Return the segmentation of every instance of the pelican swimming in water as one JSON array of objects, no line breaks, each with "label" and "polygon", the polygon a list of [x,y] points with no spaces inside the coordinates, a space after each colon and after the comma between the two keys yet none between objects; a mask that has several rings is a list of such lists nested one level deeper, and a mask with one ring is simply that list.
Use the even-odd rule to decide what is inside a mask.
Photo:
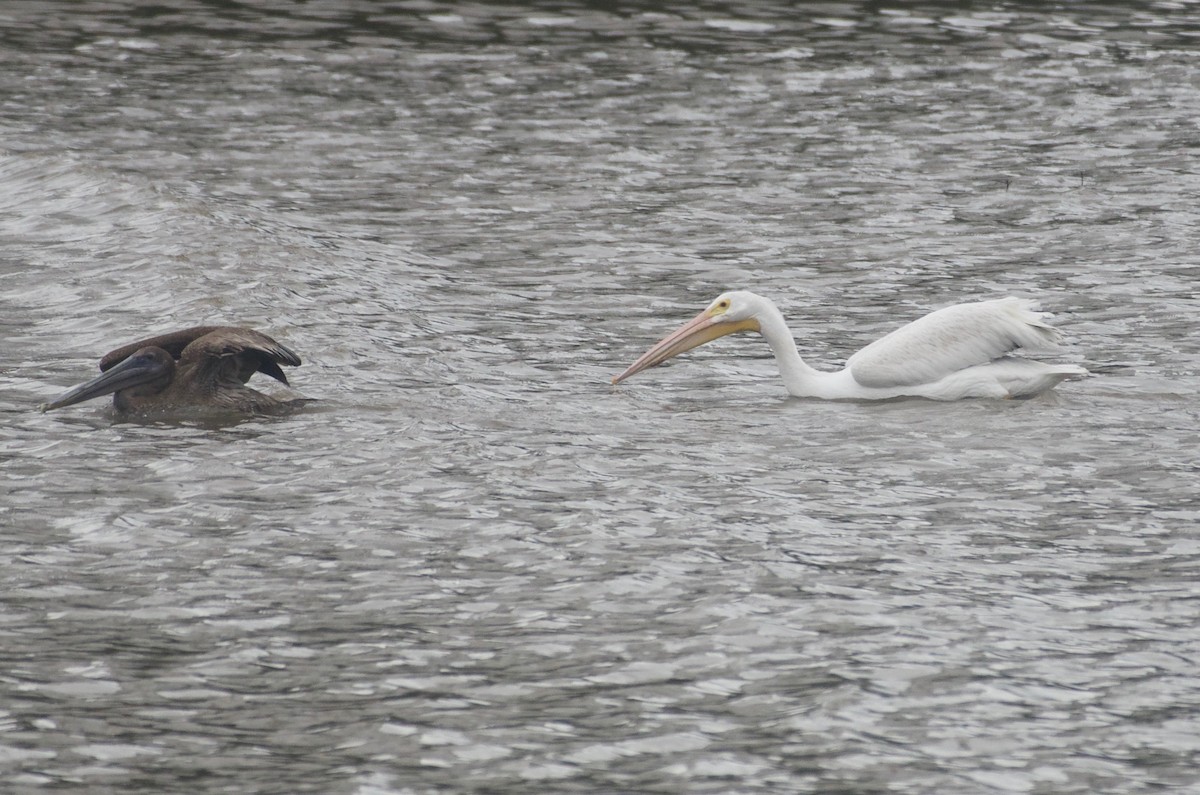
[{"label": "pelican swimming in water", "polygon": [[817,371],[802,360],[781,312],[770,300],[745,290],[722,293],[700,314],[653,346],[614,380],[614,384],[706,342],[737,332],[756,332],[764,336],[774,354],[787,389],[792,396],[825,399],[887,399],[910,396],[941,400],[972,398],[1028,398],[1050,389],[1065,379],[1087,375],[1086,369],[1072,364],[1052,364],[1006,355],[1019,348],[1044,349],[1060,341],[1060,333],[1045,323],[1046,316],[1030,301],[1011,297],[951,306],[931,313],[888,334],[852,355],[842,370],[834,372]]},{"label": "pelican swimming in water", "polygon": [[56,399],[39,407],[47,411],[114,393],[114,406],[119,413],[167,412],[182,410],[213,410],[246,413],[275,413],[303,404],[306,400],[276,399],[244,385],[254,373],[261,372],[288,385],[287,379],[279,365],[299,366],[302,361],[293,351],[266,335],[248,328],[216,326],[198,326],[132,343],[107,353],[100,361],[101,375],[68,391]]}]

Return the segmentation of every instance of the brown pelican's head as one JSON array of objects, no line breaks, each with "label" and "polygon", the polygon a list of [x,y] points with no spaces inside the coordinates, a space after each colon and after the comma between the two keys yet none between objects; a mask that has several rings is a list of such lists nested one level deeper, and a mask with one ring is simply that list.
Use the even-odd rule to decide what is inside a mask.
[{"label": "brown pelican's head", "polygon": [[43,412],[71,405],[98,397],[115,393],[115,402],[119,410],[126,399],[155,395],[165,389],[172,381],[175,370],[175,360],[167,351],[157,347],[146,347],[111,365],[99,376],[66,392],[54,400],[39,406]]}]

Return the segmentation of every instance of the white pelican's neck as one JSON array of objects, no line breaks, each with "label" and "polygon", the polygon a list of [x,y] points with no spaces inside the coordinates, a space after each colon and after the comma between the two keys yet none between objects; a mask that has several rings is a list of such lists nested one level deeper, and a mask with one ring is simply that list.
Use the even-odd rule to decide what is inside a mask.
[{"label": "white pelican's neck", "polygon": [[762,308],[757,314],[761,334],[769,344],[776,359],[782,378],[789,393],[798,397],[828,397],[831,385],[828,380],[835,374],[818,371],[805,363],[800,355],[791,331],[781,313],[773,303],[764,299]]}]

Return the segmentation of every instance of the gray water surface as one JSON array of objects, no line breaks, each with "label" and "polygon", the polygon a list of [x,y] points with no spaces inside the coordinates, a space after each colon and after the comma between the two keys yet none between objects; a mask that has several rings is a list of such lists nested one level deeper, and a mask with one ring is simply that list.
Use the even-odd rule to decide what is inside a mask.
[{"label": "gray water surface", "polygon": [[[0,32],[0,594],[0,771],[5,791],[339,793],[511,792],[1144,793],[1200,787],[1200,623],[1196,292],[1200,127],[1196,4],[573,4],[554,6],[329,2],[290,5],[50,3],[6,5]],[[1060,356],[1095,373],[1034,401],[826,403],[788,398],[762,340],[732,337],[612,388],[608,379],[723,289],[750,288],[779,302],[809,362],[827,368],[902,322],[956,301],[1013,294],[1039,299],[1068,337]],[[91,375],[103,352],[137,338],[200,323],[252,324],[301,353],[292,386],[320,402],[297,416],[224,421],[123,421],[102,400],[42,415],[34,407]]]}]

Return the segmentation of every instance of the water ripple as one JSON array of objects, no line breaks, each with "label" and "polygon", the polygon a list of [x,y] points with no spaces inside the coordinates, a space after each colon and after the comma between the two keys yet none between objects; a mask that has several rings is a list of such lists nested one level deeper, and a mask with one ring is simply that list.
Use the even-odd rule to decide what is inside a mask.
[{"label": "water ripple", "polygon": [[[806,17],[780,5],[604,9],[570,2],[549,13],[519,7],[430,9],[314,2],[294,9],[16,10],[5,23],[0,209],[6,360],[0,375],[0,571],[5,591],[0,769],[17,793],[64,785],[334,792],[577,790],[646,792],[811,791],[1138,793],[1190,786],[1200,755],[1196,742],[1196,423],[1194,120],[1199,112],[1187,6],[973,9],[927,5],[873,12],[834,4]],[[787,399],[762,341],[731,339],[613,389],[607,379],[716,292],[739,285],[776,297],[811,362],[828,367],[904,320],[956,300],[1010,293],[1040,298],[1069,337],[1065,355],[1096,374],[1030,402],[834,404]],[[284,340],[305,358],[293,385],[319,402],[296,416],[225,423],[122,421],[98,403],[42,415],[33,406],[90,374],[103,351],[141,335],[204,322],[250,323]]]}]

